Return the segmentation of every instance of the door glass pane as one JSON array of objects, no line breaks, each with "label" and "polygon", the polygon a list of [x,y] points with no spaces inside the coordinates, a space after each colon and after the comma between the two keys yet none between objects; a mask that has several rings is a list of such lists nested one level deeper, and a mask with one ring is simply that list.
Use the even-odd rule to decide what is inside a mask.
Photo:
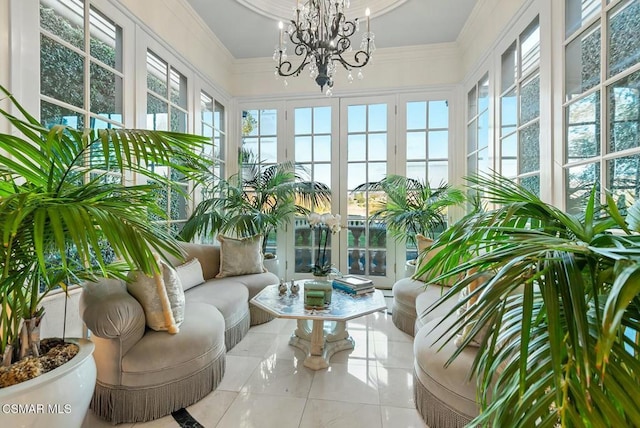
[{"label": "door glass pane", "polygon": [[517,125],[517,99],[515,89],[509,92],[501,97],[501,135],[503,136],[514,131]]},{"label": "door glass pane", "polygon": [[168,98],[168,64],[152,52],[147,50],[147,89],[164,98]]},{"label": "door glass pane", "polygon": [[41,101],[41,113],[40,111],[41,122],[45,127],[50,128],[56,125],[63,125],[78,129],[85,127],[84,120],[84,115],[56,105],[49,103],[45,101]]},{"label": "door glass pane", "polygon": [[633,155],[614,159],[607,161],[608,180],[607,187],[612,193],[615,199],[623,198],[630,202],[635,201],[640,193],[640,155]]},{"label": "door glass pane", "polygon": [[427,114],[427,102],[408,102],[406,107],[407,109],[407,130],[422,129],[426,128]]},{"label": "door glass pane", "polygon": [[90,65],[90,105],[91,111],[97,114],[122,122],[122,78],[114,73],[93,62]]},{"label": "door glass pane", "polygon": [[188,108],[187,107],[187,81],[186,77],[177,71],[173,68],[171,68],[170,73],[170,82],[171,92],[170,97],[172,103],[184,109]]},{"label": "door glass pane", "polygon": [[539,76],[537,76],[522,85],[520,101],[520,120],[522,124],[530,121],[539,117],[540,111],[540,81]]},{"label": "door glass pane", "polygon": [[519,173],[526,173],[539,170],[540,166],[539,127],[539,123],[536,122],[522,129],[519,134]]},{"label": "door glass pane", "polygon": [[147,120],[146,127],[147,129],[162,130],[169,130],[168,125],[168,103],[165,102],[154,96],[149,94],[147,97]]},{"label": "door glass pane", "polygon": [[591,18],[600,12],[601,8],[601,0],[565,0],[565,35],[568,36],[572,34]]},{"label": "door glass pane", "polygon": [[406,140],[407,144],[407,159],[425,159],[427,155],[426,146],[426,132],[422,131],[418,132],[407,132],[407,136]]},{"label": "door glass pane", "polygon": [[567,211],[571,213],[583,212],[584,205],[593,186],[600,182],[600,162],[566,168],[566,201]]}]

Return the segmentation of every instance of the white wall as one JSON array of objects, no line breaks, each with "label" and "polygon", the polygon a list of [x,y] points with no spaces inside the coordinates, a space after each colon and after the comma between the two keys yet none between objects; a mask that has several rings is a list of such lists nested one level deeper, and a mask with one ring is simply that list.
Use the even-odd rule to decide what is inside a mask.
[{"label": "white wall", "polygon": [[10,29],[9,24],[9,0],[0,0],[0,84],[7,86],[9,79],[9,38],[9,33]]},{"label": "white wall", "polygon": [[498,39],[508,28],[517,12],[526,4],[533,2],[530,0],[479,0],[458,37],[461,59],[461,65],[466,75],[471,72],[484,58]]},{"label": "white wall", "polygon": [[[374,53],[371,63],[362,68],[364,80],[356,80],[350,85],[347,80],[348,72],[341,67],[337,73],[334,85],[334,94],[338,96],[342,92],[356,91],[397,89],[435,85],[455,84],[460,82],[463,76],[457,43],[444,44],[388,49],[379,49]],[[289,84],[286,88],[283,83],[284,78],[276,79],[274,74],[276,63],[272,58],[259,58],[261,59],[236,60],[234,65],[232,94],[237,97],[282,96],[286,97],[315,95],[320,94],[319,87],[309,76],[308,66],[298,77],[289,77],[287,80]],[[357,70],[352,73],[356,78]]]},{"label": "white wall", "polygon": [[134,15],[192,65],[205,77],[225,91],[229,93],[232,86],[232,65],[233,57],[217,38],[214,34],[195,13],[185,0],[150,0],[146,1],[136,0],[116,0]]}]

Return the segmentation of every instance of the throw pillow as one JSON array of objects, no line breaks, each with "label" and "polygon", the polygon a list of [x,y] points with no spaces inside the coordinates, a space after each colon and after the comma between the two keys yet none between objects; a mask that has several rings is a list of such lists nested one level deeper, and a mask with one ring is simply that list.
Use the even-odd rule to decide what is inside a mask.
[{"label": "throw pillow", "polygon": [[220,254],[220,270],[216,277],[217,278],[267,272],[263,265],[262,242],[262,235],[239,239],[218,235],[217,238],[221,245]]},{"label": "throw pillow", "polygon": [[199,259],[195,258],[183,264],[176,267],[175,269],[182,285],[184,291],[194,287],[205,282],[203,275],[202,267]]},{"label": "throw pillow", "polygon": [[184,320],[185,297],[180,280],[176,272],[172,267],[156,256],[156,260],[159,264],[161,271],[150,277],[141,272],[130,272],[127,287],[128,292],[140,303],[144,310],[147,327],[157,331],[166,331],[172,334],[179,333],[179,326]]},{"label": "throw pillow", "polygon": [[[477,303],[479,297],[477,294],[470,297],[463,305],[458,308],[457,314],[459,318],[465,318],[465,325],[460,333],[456,336],[455,343],[456,347],[461,347],[472,332],[479,316],[477,313],[473,318],[468,314],[469,310]],[[459,294],[459,301],[463,301],[487,279],[487,275],[482,275],[469,282],[469,283]],[[471,338],[468,346],[479,347],[484,339],[488,331],[487,327],[483,326],[481,330],[472,338]],[[473,274],[475,272],[469,272],[469,275]]]}]

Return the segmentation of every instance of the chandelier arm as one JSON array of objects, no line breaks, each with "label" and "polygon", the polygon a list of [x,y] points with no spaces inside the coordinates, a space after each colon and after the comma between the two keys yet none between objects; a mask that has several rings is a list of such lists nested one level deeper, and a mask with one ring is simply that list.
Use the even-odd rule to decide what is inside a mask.
[{"label": "chandelier arm", "polygon": [[[361,68],[368,64],[369,60],[370,60],[371,56],[370,54],[364,51],[360,50],[354,54],[354,63],[351,63],[340,54],[336,54],[333,59],[338,61],[342,64],[344,68],[348,70],[351,68]],[[364,59],[358,59],[364,56]]]},{"label": "chandelier arm", "polygon": [[304,68],[304,67],[310,63],[310,56],[311,55],[307,54],[299,66],[294,69],[292,61],[286,60],[282,61],[281,57],[276,67],[278,74],[283,77],[298,76]]}]

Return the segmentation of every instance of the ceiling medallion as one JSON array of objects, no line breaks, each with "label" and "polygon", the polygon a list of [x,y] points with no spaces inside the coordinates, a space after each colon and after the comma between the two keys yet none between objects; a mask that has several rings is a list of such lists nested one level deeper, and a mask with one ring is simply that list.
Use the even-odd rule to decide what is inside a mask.
[{"label": "ceiling medallion", "polygon": [[[240,4],[262,15],[277,21],[283,21],[287,22],[295,11],[297,5],[295,0],[235,0]],[[406,2],[408,0],[351,0],[349,9],[352,15],[358,17],[364,17],[367,6],[372,12],[371,17],[374,18],[389,12]]]}]

